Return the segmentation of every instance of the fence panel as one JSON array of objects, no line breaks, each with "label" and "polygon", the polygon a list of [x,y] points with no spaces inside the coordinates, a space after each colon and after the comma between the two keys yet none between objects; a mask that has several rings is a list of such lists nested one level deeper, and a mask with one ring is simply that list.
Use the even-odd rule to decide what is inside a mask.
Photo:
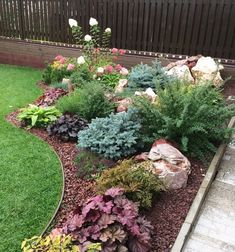
[{"label": "fence panel", "polygon": [[26,39],[73,43],[72,35],[68,25],[68,18],[75,18],[84,29],[85,34],[89,33],[89,18],[92,16],[98,20],[103,29],[107,27],[112,28],[112,37],[111,46],[133,50],[152,51],[166,53],[191,55],[200,53],[201,54],[231,59],[235,59],[235,0],[0,0],[0,36]]}]

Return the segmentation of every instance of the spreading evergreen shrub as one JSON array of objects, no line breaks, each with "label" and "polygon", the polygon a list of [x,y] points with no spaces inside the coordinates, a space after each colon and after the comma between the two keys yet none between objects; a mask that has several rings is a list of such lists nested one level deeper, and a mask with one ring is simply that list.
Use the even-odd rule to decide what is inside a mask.
[{"label": "spreading evergreen shrub", "polygon": [[142,163],[137,164],[132,160],[125,160],[115,167],[104,171],[101,176],[97,181],[97,188],[99,192],[103,193],[108,189],[114,187],[118,187],[123,188],[128,199],[133,200],[131,201],[139,202],[141,207],[148,208],[152,205],[153,196],[157,195],[160,191],[164,190],[164,186],[157,176],[150,172],[145,169]]},{"label": "spreading evergreen shrub", "polygon": [[129,110],[128,112],[123,112],[116,114],[112,114],[105,118],[99,118],[93,119],[91,123],[87,129],[82,131],[78,133],[78,147],[90,149],[91,151],[99,154],[107,158],[114,159],[118,159],[132,154],[136,152],[136,147],[138,143],[139,130],[141,126],[136,120],[133,115],[133,111]]},{"label": "spreading evergreen shrub", "polygon": [[94,118],[99,117],[104,117],[110,114],[114,109],[114,103],[110,102],[108,98],[107,98],[105,94],[105,90],[99,83],[95,82],[91,82],[80,89],[77,89],[72,93],[59,99],[55,106],[64,113],[66,112],[71,113],[77,114],[81,117],[89,121]]},{"label": "spreading evergreen shrub", "polygon": [[207,156],[208,152],[215,151],[216,144],[229,137],[229,132],[232,132],[226,126],[226,121],[232,117],[235,113],[234,106],[226,106],[223,101],[223,98],[220,91],[208,84],[204,84],[196,86],[189,85],[186,81],[175,80],[170,84],[165,86],[165,89],[159,90],[157,104],[152,104],[146,99],[139,99],[135,101],[135,103],[142,126],[141,131],[142,139],[145,144],[150,145],[158,138],[164,138],[172,140],[176,142],[180,145],[182,151],[186,152],[203,159]]},{"label": "spreading evergreen shrub", "polygon": [[154,61],[152,65],[142,64],[142,63],[132,68],[132,69],[128,77],[128,89],[133,92],[138,91],[144,91],[148,88],[156,89],[156,86],[160,86],[165,87],[163,86],[171,81],[171,77],[168,76],[165,72],[161,65],[158,61]]}]

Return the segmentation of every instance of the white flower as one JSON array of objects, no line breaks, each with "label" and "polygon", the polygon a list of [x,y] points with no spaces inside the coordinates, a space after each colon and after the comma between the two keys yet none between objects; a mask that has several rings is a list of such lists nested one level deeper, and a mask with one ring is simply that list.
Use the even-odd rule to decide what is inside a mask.
[{"label": "white flower", "polygon": [[111,33],[111,28],[106,28],[105,31],[105,33]]},{"label": "white flower", "polygon": [[81,57],[78,57],[77,62],[78,65],[81,65],[85,63],[85,60],[83,56],[79,56]]},{"label": "white flower", "polygon": [[87,42],[91,41],[92,37],[89,35],[85,35],[84,40]]},{"label": "white flower", "polygon": [[123,67],[120,71],[120,74],[125,76],[128,75],[129,72],[128,69],[127,69]]},{"label": "white flower", "polygon": [[91,17],[89,21],[89,25],[92,26],[98,25],[98,21],[94,18]]},{"label": "white flower", "polygon": [[69,24],[72,29],[73,26],[77,26],[78,25],[77,21],[73,19],[69,19]]},{"label": "white flower", "polygon": [[102,67],[98,67],[97,69],[97,73],[102,74],[104,73],[104,68]]}]

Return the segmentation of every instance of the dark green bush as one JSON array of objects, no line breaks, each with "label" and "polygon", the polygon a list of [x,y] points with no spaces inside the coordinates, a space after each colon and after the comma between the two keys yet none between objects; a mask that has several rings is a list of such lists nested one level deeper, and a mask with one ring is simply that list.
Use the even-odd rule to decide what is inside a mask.
[{"label": "dark green bush", "polygon": [[143,142],[149,147],[157,138],[164,138],[172,140],[176,142],[180,145],[182,151],[189,153],[202,159],[206,157],[209,152],[215,151],[215,147],[217,143],[228,138],[231,131],[226,128],[226,121],[234,115],[234,106],[226,106],[223,101],[223,98],[219,90],[208,84],[193,86],[184,81],[175,80],[170,84],[165,86],[165,89],[159,90],[157,104],[152,104],[146,99],[137,99],[134,106],[138,109],[138,115],[141,120],[142,126],[141,133]]},{"label": "dark green bush", "polygon": [[141,126],[133,115],[133,111],[129,110],[128,112],[123,112],[116,114],[112,114],[105,118],[99,118],[93,119],[88,128],[78,133],[78,147],[86,148],[107,158],[112,159],[118,159],[135,153],[138,144],[139,130]]},{"label": "dark green bush", "polygon": [[61,82],[63,78],[68,77],[71,75],[71,71],[67,71],[65,67],[64,67],[60,69],[54,68],[50,65],[49,64],[43,72],[42,76],[42,80],[47,84],[56,83]]},{"label": "dark green bush", "polygon": [[99,83],[95,82],[91,82],[80,89],[77,89],[72,93],[59,99],[55,106],[64,113],[66,112],[78,114],[80,117],[84,118],[89,121],[94,118],[99,117],[104,117],[110,114],[114,109],[114,103],[110,102],[105,95],[105,91],[103,87]]},{"label": "dark green bush", "polygon": [[128,199],[133,200],[131,201],[139,202],[141,207],[148,208],[152,205],[153,196],[158,194],[161,191],[165,189],[162,183],[157,176],[152,173],[148,171],[144,168],[144,164],[141,163],[137,164],[132,160],[125,160],[115,167],[108,170],[105,170],[97,181],[97,188],[100,193],[104,192],[110,188],[115,187],[123,188]]},{"label": "dark green bush", "polygon": [[90,70],[89,70],[87,65],[83,66],[82,66],[74,72],[72,74],[70,77],[71,82],[76,86],[80,87],[87,83],[92,81],[93,80],[92,78],[92,74]]},{"label": "dark green bush", "polygon": [[75,159],[75,164],[77,165],[78,169],[77,173],[79,178],[84,178],[89,180],[92,179],[99,177],[102,171],[107,168],[111,166],[110,165],[107,160],[102,159],[100,156],[95,153],[94,153],[87,151],[80,151],[76,158]]}]

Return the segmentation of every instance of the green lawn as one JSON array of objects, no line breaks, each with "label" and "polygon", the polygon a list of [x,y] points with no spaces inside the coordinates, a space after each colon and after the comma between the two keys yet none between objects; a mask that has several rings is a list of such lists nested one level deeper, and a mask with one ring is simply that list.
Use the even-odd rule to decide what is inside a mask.
[{"label": "green lawn", "polygon": [[62,178],[59,160],[55,154],[46,143],[31,135],[21,129],[15,128],[5,121],[5,116],[17,108],[23,107],[40,95],[41,91],[35,86],[35,82],[40,79],[41,75],[40,71],[28,68],[0,65],[0,252],[21,251],[20,246],[21,242],[25,237],[29,238],[33,235],[39,235],[43,230],[53,214],[61,196]]}]

